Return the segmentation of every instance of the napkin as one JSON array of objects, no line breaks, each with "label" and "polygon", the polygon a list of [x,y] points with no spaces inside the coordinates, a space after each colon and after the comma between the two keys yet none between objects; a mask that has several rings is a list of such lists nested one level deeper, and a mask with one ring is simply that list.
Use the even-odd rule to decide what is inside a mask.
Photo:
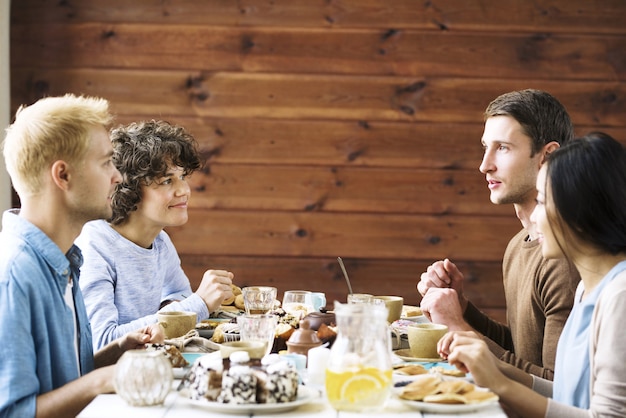
[{"label": "napkin", "polygon": [[204,352],[211,353],[209,352],[219,351],[219,344],[213,342],[205,338],[199,336],[198,330],[193,329],[186,334],[180,337],[165,340],[165,344],[175,345],[181,352]]}]

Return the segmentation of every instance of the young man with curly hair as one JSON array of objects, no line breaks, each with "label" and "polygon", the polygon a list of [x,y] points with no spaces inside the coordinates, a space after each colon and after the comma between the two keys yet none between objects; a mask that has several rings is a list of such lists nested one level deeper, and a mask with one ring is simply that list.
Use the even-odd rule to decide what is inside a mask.
[{"label": "young man with curly hair", "polygon": [[123,179],[116,187],[112,200],[112,215],[107,222],[102,220],[87,223],[76,242],[83,250],[84,260],[81,285],[94,337],[94,347],[100,347],[131,329],[155,323],[158,311],[189,311],[197,313],[198,321],[207,318],[210,313],[218,309],[223,301],[234,296],[231,288],[233,273],[222,270],[206,270],[197,291],[193,293],[188,279],[181,267],[181,262],[173,243],[163,228],[184,225],[188,219],[187,209],[191,191],[186,178],[201,167],[196,143],[193,137],[181,127],[155,120],[130,124],[115,129],[110,132],[114,150],[113,160]]}]

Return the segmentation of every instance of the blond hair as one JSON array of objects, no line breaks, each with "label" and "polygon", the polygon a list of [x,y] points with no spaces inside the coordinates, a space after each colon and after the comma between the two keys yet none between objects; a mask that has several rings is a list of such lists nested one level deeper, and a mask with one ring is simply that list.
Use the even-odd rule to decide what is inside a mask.
[{"label": "blond hair", "polygon": [[109,112],[109,102],[104,99],[67,94],[60,97],[49,97],[41,99],[29,106],[21,106],[16,113],[15,121],[7,128],[3,146],[3,151],[6,167],[18,195],[22,196],[40,193],[43,183],[43,175],[55,160],[63,160],[69,163],[76,163],[84,156],[89,145],[89,130],[95,126],[108,126],[112,121],[112,116]]}]

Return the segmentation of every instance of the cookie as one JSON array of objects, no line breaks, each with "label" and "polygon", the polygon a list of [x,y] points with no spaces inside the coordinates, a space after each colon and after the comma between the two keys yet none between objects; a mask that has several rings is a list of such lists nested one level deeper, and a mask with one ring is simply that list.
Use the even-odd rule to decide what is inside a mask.
[{"label": "cookie", "polygon": [[239,294],[235,296],[234,303],[235,307],[236,307],[242,310],[245,310],[244,298],[242,294]]},{"label": "cookie", "polygon": [[395,370],[396,373],[410,376],[415,375],[427,374],[428,372],[422,365],[416,364],[412,364],[414,365],[405,365],[400,367]]},{"label": "cookie", "polygon": [[441,380],[438,376],[430,374],[423,374],[425,375],[420,375],[413,381],[404,387],[400,395],[401,398],[409,400],[419,401],[423,400],[427,396],[432,395],[437,393],[437,388]]}]

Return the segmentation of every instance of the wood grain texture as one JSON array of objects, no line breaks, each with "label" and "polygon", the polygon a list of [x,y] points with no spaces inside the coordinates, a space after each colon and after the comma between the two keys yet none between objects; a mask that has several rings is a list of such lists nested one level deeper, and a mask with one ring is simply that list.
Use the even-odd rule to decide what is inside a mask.
[{"label": "wood grain texture", "polygon": [[115,112],[151,117],[191,116],[229,118],[262,118],[330,120],[334,119],[474,123],[482,118],[482,112],[488,103],[503,92],[531,87],[551,92],[565,105],[572,118],[580,124],[623,127],[626,122],[626,84],[611,82],[588,82],[529,80],[467,79],[348,76],[243,73],[220,72],[207,74],[157,70],[148,72],[126,70],[56,69],[43,70],[38,69],[14,68],[12,97],[14,105],[27,98],[30,102],[44,95],[56,95],[71,91],[82,94],[106,97],[111,101]]},{"label": "wood grain texture", "polygon": [[401,294],[410,305],[420,303],[415,287],[420,273],[433,261],[449,256],[466,274],[466,292],[479,307],[504,322],[505,302],[502,290],[500,261],[509,238],[521,228],[512,207],[491,205],[483,174],[478,169],[482,156],[483,111],[491,100],[507,91],[528,88],[546,89],[566,105],[580,135],[595,129],[605,131],[626,142],[626,0],[547,0],[540,2],[508,0],[502,2],[454,0],[423,1],[407,0],[135,0],[23,0],[11,2],[11,111],[45,96],[72,93],[107,97],[119,123],[162,118],[184,126],[195,136],[207,167],[191,177],[190,221],[184,226],[168,228],[194,289],[207,267],[226,268],[235,272],[237,284],[274,284],[281,291],[303,287],[326,292],[329,300],[345,300],[346,289],[335,258],[343,256],[357,290],[377,294]]},{"label": "wood grain texture", "polygon": [[245,255],[252,256],[332,256],[340,253],[348,257],[394,259],[441,259],[446,258],[483,261],[500,261],[507,242],[521,227],[516,217],[444,216],[434,216],[382,214],[340,213],[253,211],[229,211],[189,209],[189,220],[184,226],[168,229],[179,251],[185,254]]},{"label": "wood grain texture", "polygon": [[589,1],[585,0],[545,0],[539,3],[522,0],[511,0],[495,5],[491,1],[441,0],[436,1],[394,0],[392,4],[387,0],[247,0],[243,1],[219,0],[179,0],[175,2],[165,2],[161,0],[136,0],[131,5],[125,0],[89,0],[56,2],[32,0],[23,0],[12,3],[12,22],[87,22],[91,21],[149,23],[167,24],[172,23],[196,24],[214,26],[252,26],[340,28],[344,27],[396,29],[405,28],[415,28],[446,32],[462,29],[495,32],[540,31],[544,32],[603,33],[625,33],[626,8],[622,0]]},{"label": "wood grain texture", "polygon": [[381,168],[347,168],[325,167],[215,164],[208,166],[205,173],[199,172],[192,175],[189,182],[192,189],[191,205],[197,209],[279,210],[293,211],[426,214],[440,215],[451,214],[474,214],[512,216],[514,211],[507,205],[494,205],[489,202],[489,193],[484,175],[475,170],[416,170]]},{"label": "wood grain texture", "polygon": [[[279,299],[286,290],[298,289],[306,285],[308,290],[325,292],[330,307],[335,299],[345,303],[348,289],[335,256],[318,258],[310,257],[293,258],[287,257],[244,257],[197,255],[185,255],[182,259],[183,267],[192,284],[196,286],[207,269],[223,269],[231,271],[235,274],[234,282],[241,287],[253,285],[268,285],[277,287]],[[422,272],[431,264],[432,260],[379,260],[344,257],[339,253],[342,258],[350,277],[354,292],[382,295],[403,295],[406,304],[419,305],[421,298],[416,289],[416,285]],[[504,304],[504,295],[502,287],[500,262],[469,262],[457,260],[457,264],[465,277],[465,290],[469,298],[484,308],[501,308]]]},{"label": "wood grain texture", "polygon": [[[285,166],[362,167],[429,169],[437,176],[438,170],[468,170],[468,176],[480,175],[478,169],[483,152],[480,142],[483,129],[483,123],[407,123],[372,121],[326,121],[263,119],[228,119],[175,116],[168,120],[186,128],[199,142],[201,151],[210,163]],[[626,142],[626,127],[602,127],[602,130]],[[123,124],[145,119],[145,115],[119,114],[116,123]],[[599,127],[586,125],[577,125],[577,135],[583,135]]]},{"label": "wood grain texture", "polygon": [[[165,31],[162,25],[151,25],[94,23],[74,24],[59,23],[42,25],[34,32],[28,24],[13,25],[11,31],[14,47],[12,60],[17,67],[28,67],[42,61],[51,63],[50,67],[144,68],[149,67],[178,70],[307,73],[444,77],[478,77],[599,80],[626,80],[626,40],[623,36],[607,35],[581,36],[570,34],[532,33],[512,33],[494,37],[491,33],[466,31],[446,34],[428,31],[375,29],[340,29],[331,31],[319,29],[220,27],[193,25],[169,25]],[[26,48],[30,54],[19,53]]]}]

